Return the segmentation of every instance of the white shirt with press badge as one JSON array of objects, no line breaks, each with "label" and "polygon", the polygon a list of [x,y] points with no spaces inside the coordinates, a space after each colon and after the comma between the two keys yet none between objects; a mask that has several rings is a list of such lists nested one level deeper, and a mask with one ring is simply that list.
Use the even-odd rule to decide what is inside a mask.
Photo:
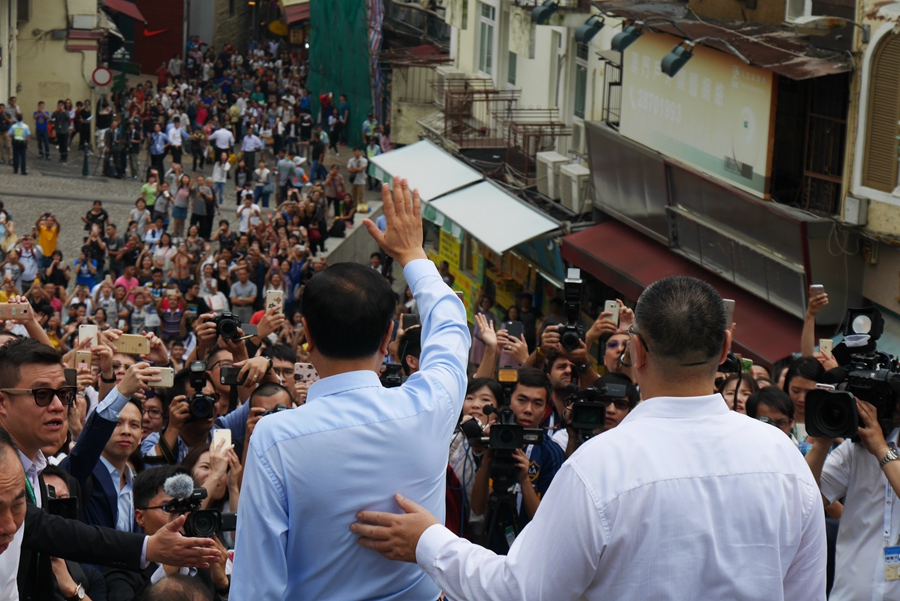
[{"label": "white shirt with press badge", "polygon": [[[835,567],[835,581],[829,599],[833,601],[900,601],[900,579],[896,579],[897,569],[900,565],[900,510],[897,499],[879,463],[880,459],[870,454],[863,444],[845,440],[840,446],[829,454],[823,468],[821,478],[821,492],[829,503],[845,497],[845,502],[837,537]],[[894,429],[887,438],[889,448],[897,449],[899,429]],[[886,567],[892,571],[892,580],[887,580]]]},{"label": "white shirt with press badge", "polygon": [[730,410],[719,394],[700,397],[656,397],[639,404],[617,427],[588,441],[573,454],[555,476],[532,521],[522,531],[504,558],[459,538],[441,525],[430,526],[420,538],[416,551],[417,562],[450,598],[483,601],[664,600],[825,601],[826,547],[823,506],[818,487],[801,454],[782,431]]}]

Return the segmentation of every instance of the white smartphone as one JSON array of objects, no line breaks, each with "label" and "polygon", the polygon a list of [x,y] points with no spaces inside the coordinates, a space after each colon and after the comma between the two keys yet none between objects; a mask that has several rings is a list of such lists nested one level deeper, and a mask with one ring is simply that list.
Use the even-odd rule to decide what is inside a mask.
[{"label": "white smartphone", "polygon": [[219,440],[225,440],[225,448],[228,448],[232,446],[232,433],[230,429],[217,429],[213,431],[213,438],[212,445],[214,448]]},{"label": "white smartphone", "polygon": [[154,382],[153,386],[157,388],[170,388],[174,386],[174,369],[170,367],[160,367],[160,373],[156,376],[162,379],[158,382]]},{"label": "white smartphone", "polygon": [[828,357],[831,357],[833,351],[834,343],[832,339],[819,339],[819,350],[823,353]]},{"label": "white smartphone", "polygon": [[611,316],[607,318],[609,320],[613,322],[617,325],[619,324],[619,316],[620,308],[618,302],[614,300],[609,301],[605,301],[604,308],[604,312],[608,312],[612,314]]},{"label": "white smartphone", "polygon": [[98,346],[98,326],[94,324],[81,324],[78,329],[79,335],[79,343],[82,343],[86,340],[90,339],[90,347],[92,348]]},{"label": "white smartphone", "polygon": [[726,328],[730,329],[734,323],[735,301],[730,299],[722,299],[725,305],[726,311]]},{"label": "white smartphone", "polygon": [[814,386],[818,390],[822,390],[833,391],[835,390],[835,386],[830,384],[818,383]]},{"label": "white smartphone", "polygon": [[825,293],[823,285],[811,285],[810,288],[810,296],[813,297],[821,295]]},{"label": "white smartphone", "polygon": [[278,307],[279,311],[283,311],[283,306],[284,292],[277,290],[270,290],[266,292],[266,302],[265,309],[268,310],[274,307]]}]

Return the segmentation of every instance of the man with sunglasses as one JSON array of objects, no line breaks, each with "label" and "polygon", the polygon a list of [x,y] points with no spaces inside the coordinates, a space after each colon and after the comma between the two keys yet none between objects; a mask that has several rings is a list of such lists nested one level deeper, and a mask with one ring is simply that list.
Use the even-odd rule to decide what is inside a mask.
[{"label": "man with sunglasses", "polygon": [[[50,516],[41,511],[49,493],[40,474],[47,463],[40,449],[58,442],[59,434],[67,417],[67,409],[75,400],[76,388],[67,385],[60,358],[54,349],[31,339],[17,339],[0,347],[0,427],[5,428],[16,442],[19,458],[25,471],[25,487],[29,506],[17,579],[21,599],[52,599],[55,583],[49,557],[54,556],[85,562],[136,567],[149,560],[160,558],[197,565],[218,557],[218,553],[205,548],[213,545],[212,541],[182,538],[175,527],[154,537],[148,537],[95,528],[76,522]],[[99,442],[101,451],[107,440],[98,438],[78,444],[80,454],[100,453],[91,447]],[[101,405],[95,413],[108,408]]]},{"label": "man with sunglasses", "polygon": [[416,562],[450,598],[492,601],[598,601],[602,599],[746,599],[825,601],[826,544],[823,505],[815,479],[799,453],[782,432],[728,409],[719,394],[709,394],[717,369],[732,346],[724,302],[712,286],[693,278],[679,276],[663,279],[646,288],[637,302],[628,353],[643,400],[615,429],[593,439],[570,458],[555,477],[529,525],[513,542],[507,559],[453,535],[425,510],[399,494],[394,498],[406,515],[363,510],[349,530],[361,536],[360,544],[394,560]]}]

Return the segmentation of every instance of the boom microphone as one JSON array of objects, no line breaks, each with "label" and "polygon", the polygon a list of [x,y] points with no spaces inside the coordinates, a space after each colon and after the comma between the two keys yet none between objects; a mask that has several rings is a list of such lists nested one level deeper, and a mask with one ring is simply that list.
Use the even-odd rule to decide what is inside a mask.
[{"label": "boom microphone", "polygon": [[175,499],[184,499],[190,497],[194,488],[194,483],[192,477],[186,474],[177,474],[168,478],[163,485],[164,492]]}]

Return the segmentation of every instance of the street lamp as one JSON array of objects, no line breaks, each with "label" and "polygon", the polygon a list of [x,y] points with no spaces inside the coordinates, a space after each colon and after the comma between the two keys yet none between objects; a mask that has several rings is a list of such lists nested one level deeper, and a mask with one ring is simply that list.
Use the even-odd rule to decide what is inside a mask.
[{"label": "street lamp", "polygon": [[663,58],[661,62],[661,71],[670,77],[674,77],[681,69],[693,56],[693,50],[696,44],[708,40],[714,40],[719,42],[729,49],[733,54],[747,64],[751,64],[749,60],[735,48],[730,44],[724,40],[714,37],[703,37],[695,40],[689,39],[680,42],[674,47],[672,51]]},{"label": "street lamp", "polygon": [[584,44],[588,44],[591,40],[605,25],[605,18],[599,15],[592,15],[585,23],[577,28],[575,32],[575,39],[577,43]]},{"label": "street lamp", "polygon": [[643,21],[636,21],[635,23],[626,27],[619,33],[614,36],[611,43],[611,48],[613,51],[622,52],[627,48],[643,34]]},{"label": "street lamp", "polygon": [[542,5],[533,9],[531,16],[532,22],[539,25],[543,25],[547,23],[552,15],[557,12],[559,8],[559,4],[553,0],[545,0]]}]

